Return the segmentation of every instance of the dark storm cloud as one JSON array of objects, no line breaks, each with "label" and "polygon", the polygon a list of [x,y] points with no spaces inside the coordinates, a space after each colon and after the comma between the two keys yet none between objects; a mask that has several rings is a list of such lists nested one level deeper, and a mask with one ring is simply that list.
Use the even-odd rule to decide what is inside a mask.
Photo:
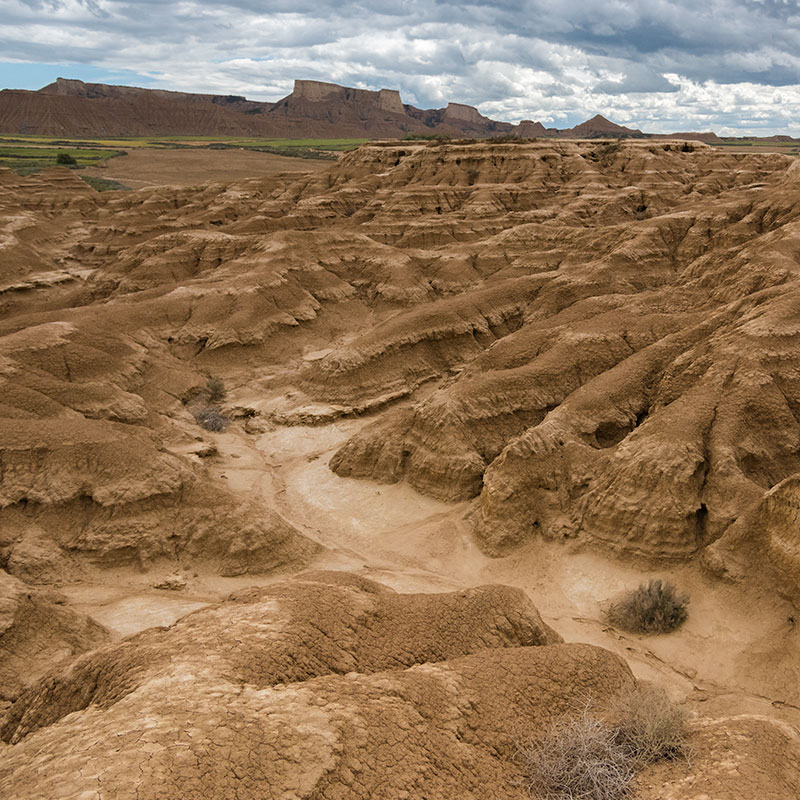
[{"label": "dark storm cloud", "polygon": [[706,110],[723,125],[747,118],[751,128],[766,119],[779,130],[796,123],[800,98],[800,4],[795,0],[673,0],[606,0],[597,3],[584,0],[496,0],[490,3],[446,0],[347,1],[308,0],[179,0],[0,0],[0,51],[7,60],[87,64],[136,71],[155,85],[191,90],[235,92],[262,99],[276,99],[290,90],[293,77],[326,79],[371,88],[398,87],[406,99],[420,105],[436,105],[449,99],[480,105],[482,111],[509,118],[534,117],[549,123],[599,111],[617,114],[621,121],[668,125],[674,117],[688,124],[706,122]]}]

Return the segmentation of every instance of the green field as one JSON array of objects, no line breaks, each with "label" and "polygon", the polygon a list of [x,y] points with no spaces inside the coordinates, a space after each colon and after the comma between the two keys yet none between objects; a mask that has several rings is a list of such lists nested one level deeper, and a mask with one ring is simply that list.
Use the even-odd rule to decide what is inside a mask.
[{"label": "green field", "polygon": [[125,151],[116,149],[68,147],[23,146],[5,146],[0,139],[0,166],[11,168],[21,174],[30,174],[45,168],[57,166],[57,158],[59,154],[65,153],[75,159],[77,167],[95,166],[112,157],[125,155]]},{"label": "green field", "polygon": [[172,148],[184,146],[195,147],[207,147],[212,144],[219,144],[247,148],[265,147],[288,148],[306,148],[310,149],[343,151],[353,149],[370,140],[365,138],[349,139],[314,139],[258,138],[195,136],[128,137],[118,138],[60,138],[15,134],[0,134],[0,144],[14,144],[44,147],[89,147],[126,149],[139,148]]},{"label": "green field", "polygon": [[30,174],[45,168],[56,166],[56,158],[59,153],[67,153],[75,159],[78,167],[94,166],[112,157],[123,155],[128,149],[244,149],[293,157],[319,159],[336,158],[336,153],[353,149],[370,140],[362,138],[356,139],[281,139],[201,136],[100,138],[60,138],[15,134],[0,134],[0,166],[13,169],[21,174]]}]

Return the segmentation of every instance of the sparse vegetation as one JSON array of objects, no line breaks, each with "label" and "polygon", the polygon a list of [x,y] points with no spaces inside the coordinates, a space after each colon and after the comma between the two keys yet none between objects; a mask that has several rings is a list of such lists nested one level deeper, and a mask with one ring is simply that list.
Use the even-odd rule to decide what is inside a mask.
[{"label": "sparse vegetation", "polygon": [[210,402],[217,402],[222,400],[226,395],[226,390],[222,378],[210,376],[207,380],[206,389]]},{"label": "sparse vegetation", "polygon": [[97,191],[100,192],[115,190],[131,191],[129,187],[115,180],[97,177],[81,175],[80,178],[92,188]]},{"label": "sparse vegetation", "polygon": [[228,417],[224,416],[218,407],[212,406],[207,406],[198,410],[195,414],[196,421],[205,429],[212,432],[221,432],[226,429],[230,421]]},{"label": "sparse vegetation", "polygon": [[[8,167],[23,175],[32,174],[57,165],[78,169],[89,166],[96,166],[110,158],[127,154],[123,151],[109,148],[70,147],[68,150],[63,147],[57,147],[20,143],[13,146],[0,146],[0,167]],[[0,137],[0,144],[10,140]]]},{"label": "sparse vegetation", "polygon": [[146,137],[135,137],[107,139],[54,138],[40,136],[0,135],[0,167],[8,167],[23,175],[33,174],[57,164],[78,169],[98,165],[111,158],[128,154],[120,147],[160,149],[241,149],[302,158],[335,160],[340,152],[351,150],[370,140],[364,138],[352,139],[268,139],[233,137],[162,137],[157,139]]},{"label": "sparse vegetation", "polygon": [[610,716],[616,729],[616,741],[626,750],[630,759],[640,766],[663,759],[672,759],[686,754],[686,724],[688,715],[685,709],[672,702],[665,691],[656,686],[641,683],[633,691],[618,696],[610,707]]},{"label": "sparse vegetation", "polygon": [[689,598],[687,594],[679,593],[673,584],[659,579],[654,579],[624,594],[611,604],[607,612],[607,619],[614,626],[630,632],[648,634],[666,633],[677,628],[687,619]]},{"label": "sparse vegetation", "polygon": [[523,771],[525,789],[538,800],[623,800],[630,797],[631,785],[637,770],[652,762],[687,755],[686,736],[686,712],[671,701],[663,690],[653,686],[639,685],[634,689],[617,697],[611,704],[607,714],[603,717],[594,712],[590,701],[579,712],[559,717],[534,738],[518,742],[516,758]]},{"label": "sparse vegetation", "polygon": [[588,703],[579,714],[562,716],[546,727],[536,739],[518,745],[516,756],[524,775],[524,786],[531,795],[539,800],[621,800],[627,797],[635,773],[627,750],[618,742],[615,729],[594,715]]}]

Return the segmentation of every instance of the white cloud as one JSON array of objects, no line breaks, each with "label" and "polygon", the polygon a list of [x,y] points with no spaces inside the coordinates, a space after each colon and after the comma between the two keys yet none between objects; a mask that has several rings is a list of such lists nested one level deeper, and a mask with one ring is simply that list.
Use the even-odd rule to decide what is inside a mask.
[{"label": "white cloud", "polygon": [[558,125],[573,124],[599,111],[621,123],[654,131],[718,128],[745,133],[800,133],[800,11],[797,3],[768,0],[609,0],[603,3],[563,0],[558,6],[544,0],[455,1],[449,0],[398,0],[390,5],[376,0],[333,2],[234,0],[180,0],[174,3],[145,0],[0,0],[0,51],[8,61],[89,64],[112,71],[129,70],[144,76],[149,85],[182,90],[242,94],[254,99],[275,100],[290,92],[293,78],[314,78],[369,88],[398,87],[406,101],[427,107],[453,100],[477,105],[484,114],[511,121],[527,118]]}]

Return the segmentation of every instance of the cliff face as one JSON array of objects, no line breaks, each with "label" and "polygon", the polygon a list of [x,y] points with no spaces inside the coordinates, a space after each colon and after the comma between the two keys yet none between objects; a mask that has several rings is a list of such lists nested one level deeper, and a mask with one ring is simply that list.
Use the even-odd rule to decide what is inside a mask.
[{"label": "cliff face", "polygon": [[55,136],[119,136],[184,135],[291,137],[326,137],[403,138],[409,134],[483,138],[500,135],[513,135],[521,138],[542,137],[579,138],[641,138],[647,134],[615,124],[599,115],[571,129],[546,128],[539,122],[524,120],[518,125],[492,120],[470,105],[452,102],[442,109],[420,109],[403,103],[399,91],[387,89],[376,91],[344,87],[333,83],[298,79],[291,94],[274,103],[253,102],[241,96],[198,94],[91,83],[61,78],[37,91],[0,90],[0,128],[1,132]]},{"label": "cliff face", "polygon": [[0,130],[6,132],[60,136],[216,135],[322,137],[403,137],[409,133],[469,136],[511,132],[515,126],[487,119],[471,106],[451,103],[446,109],[423,110],[404,105],[398,91],[387,89],[372,91],[345,87],[320,81],[297,80],[291,94],[274,103],[252,102],[241,96],[197,94],[88,83],[60,78],[39,91],[5,90],[0,92]]}]

